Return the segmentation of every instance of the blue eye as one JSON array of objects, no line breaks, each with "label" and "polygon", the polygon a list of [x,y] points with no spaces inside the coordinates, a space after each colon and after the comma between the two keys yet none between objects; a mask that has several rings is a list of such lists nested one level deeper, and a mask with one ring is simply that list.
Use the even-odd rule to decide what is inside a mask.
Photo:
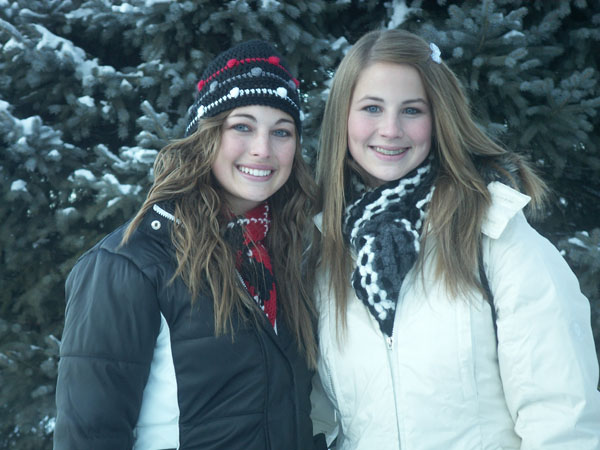
[{"label": "blue eye", "polygon": [[273,135],[274,135],[277,137],[288,137],[292,136],[292,134],[289,130],[285,129],[278,129],[273,131]]},{"label": "blue eye", "polygon": [[369,113],[376,113],[381,112],[381,108],[379,106],[373,105],[370,105],[366,106],[362,109]]},{"label": "blue eye", "polygon": [[410,115],[417,115],[422,113],[422,110],[418,108],[412,107],[408,107],[404,109],[404,113]]},{"label": "blue eye", "polygon": [[250,131],[250,127],[249,126],[245,124],[240,123],[238,124],[233,124],[231,128],[237,131],[244,132]]}]

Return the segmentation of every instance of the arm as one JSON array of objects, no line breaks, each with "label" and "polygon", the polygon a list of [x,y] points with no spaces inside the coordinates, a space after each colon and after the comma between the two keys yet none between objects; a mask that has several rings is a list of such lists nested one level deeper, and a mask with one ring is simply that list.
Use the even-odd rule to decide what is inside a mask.
[{"label": "arm", "polygon": [[102,249],[94,249],[79,260],[67,280],[66,287],[67,303],[65,325],[61,345],[58,380],[56,393],[57,413],[54,440],[54,449],[76,449],[89,448],[98,449],[133,448],[133,430],[137,421],[144,387],[148,376],[153,351],[160,324],[160,317],[155,287],[130,260]]},{"label": "arm", "polygon": [[515,424],[515,430],[522,440],[522,449],[567,449],[590,450],[600,448],[600,394],[598,390],[598,364],[591,330],[589,301],[580,293],[578,281],[556,248],[529,225],[520,212],[511,221],[499,239],[491,241],[489,248],[488,271],[496,305],[499,343],[498,357],[506,400]]}]

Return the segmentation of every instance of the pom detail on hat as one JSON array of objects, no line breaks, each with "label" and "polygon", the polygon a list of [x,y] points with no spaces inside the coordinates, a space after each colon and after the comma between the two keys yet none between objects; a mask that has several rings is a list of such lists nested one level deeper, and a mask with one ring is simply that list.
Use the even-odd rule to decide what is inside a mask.
[{"label": "pom detail on hat", "polygon": [[299,134],[301,133],[302,123],[300,115],[299,81],[292,76],[284,60],[270,43],[260,40],[252,40],[235,45],[216,56],[203,72],[197,85],[198,92],[194,104],[189,113],[189,119],[184,136],[190,136],[197,128],[201,118],[214,117],[220,113],[244,106],[257,105],[273,107],[290,115],[293,119]]}]

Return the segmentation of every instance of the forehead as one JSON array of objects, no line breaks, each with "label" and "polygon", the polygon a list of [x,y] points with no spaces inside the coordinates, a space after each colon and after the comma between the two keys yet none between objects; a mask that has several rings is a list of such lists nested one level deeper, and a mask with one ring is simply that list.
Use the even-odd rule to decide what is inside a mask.
[{"label": "forehead", "polygon": [[242,116],[251,117],[258,121],[288,121],[293,123],[293,118],[287,113],[277,108],[263,105],[250,105],[246,106],[242,106],[235,108],[229,113],[228,117]]},{"label": "forehead", "polygon": [[426,98],[425,86],[417,69],[410,65],[382,62],[376,62],[364,68],[359,75],[354,89],[353,96],[356,99],[366,96],[376,96],[380,97],[387,93],[393,93],[398,95],[417,96]]}]

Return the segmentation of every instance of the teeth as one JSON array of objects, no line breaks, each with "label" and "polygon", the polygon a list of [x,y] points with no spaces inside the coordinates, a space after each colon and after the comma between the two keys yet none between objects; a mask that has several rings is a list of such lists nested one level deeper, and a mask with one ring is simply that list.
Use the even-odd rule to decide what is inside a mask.
[{"label": "teeth", "polygon": [[269,170],[254,169],[242,166],[239,166],[239,170],[244,173],[254,176],[261,177],[266,177],[273,171]]},{"label": "teeth", "polygon": [[380,147],[374,146],[373,148],[376,152],[381,153],[385,155],[397,155],[402,153],[406,151],[408,149],[399,149],[393,150],[385,149]]}]

